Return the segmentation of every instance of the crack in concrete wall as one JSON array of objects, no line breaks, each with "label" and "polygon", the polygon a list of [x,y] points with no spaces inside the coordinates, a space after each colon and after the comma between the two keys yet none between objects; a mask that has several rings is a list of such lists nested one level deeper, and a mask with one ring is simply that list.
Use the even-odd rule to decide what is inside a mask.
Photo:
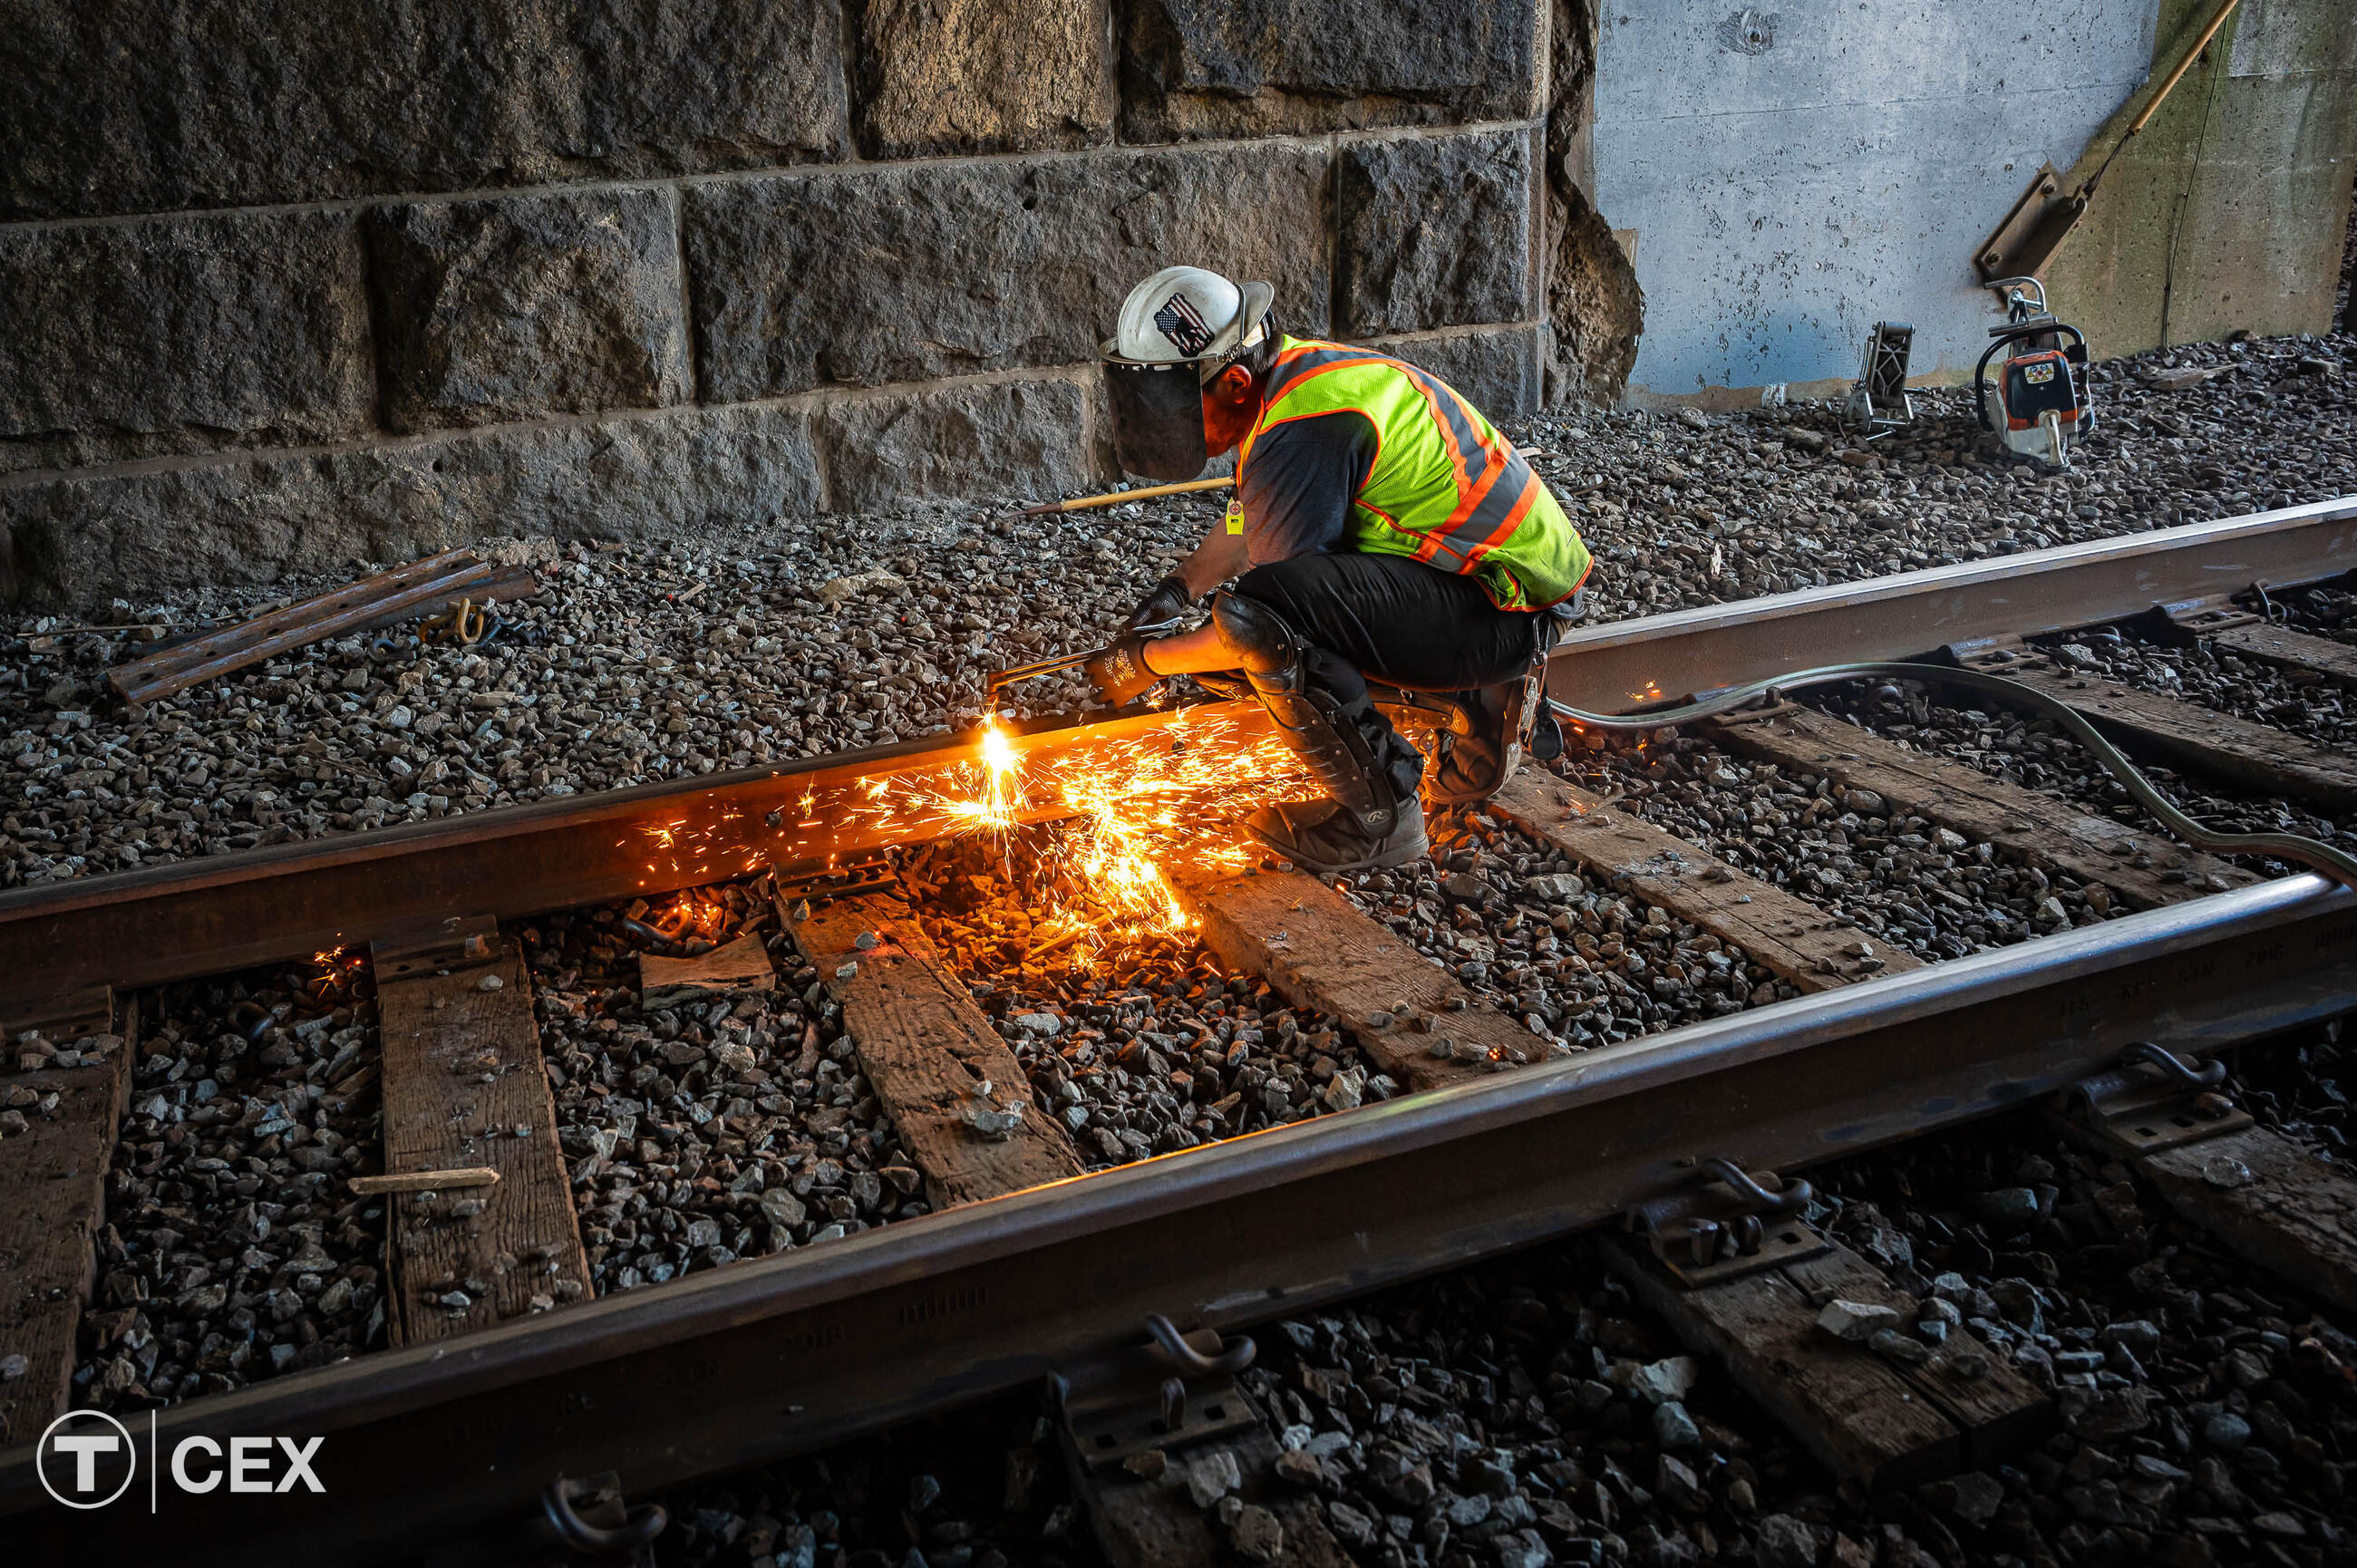
[{"label": "crack in concrete wall", "polygon": [[1625,390],[1644,324],[1644,297],[1631,261],[1591,199],[1598,25],[1595,0],[1553,0],[1549,30],[1549,91],[1544,129],[1545,310],[1548,331],[1542,360],[1546,403],[1617,403]]}]

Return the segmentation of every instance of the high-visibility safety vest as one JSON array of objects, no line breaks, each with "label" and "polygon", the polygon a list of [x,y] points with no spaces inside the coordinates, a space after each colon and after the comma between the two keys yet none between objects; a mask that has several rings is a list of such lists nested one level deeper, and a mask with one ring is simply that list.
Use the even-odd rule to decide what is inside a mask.
[{"label": "high-visibility safety vest", "polygon": [[1538,610],[1566,598],[1577,589],[1591,565],[1590,553],[1553,495],[1506,439],[1466,400],[1428,371],[1372,350],[1325,341],[1285,337],[1269,376],[1261,413],[1238,451],[1239,494],[1255,441],[1271,427],[1290,421],[1350,410],[1366,417],[1377,434],[1377,454],[1351,504],[1350,545],[1362,552],[1408,556],[1444,571],[1474,576],[1500,608]]}]

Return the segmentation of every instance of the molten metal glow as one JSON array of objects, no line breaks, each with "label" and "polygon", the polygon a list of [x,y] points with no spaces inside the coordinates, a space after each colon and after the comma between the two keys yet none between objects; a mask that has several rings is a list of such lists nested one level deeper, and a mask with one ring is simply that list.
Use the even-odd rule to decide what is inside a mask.
[{"label": "molten metal glow", "polygon": [[887,779],[885,790],[862,789],[869,800],[895,808],[894,826],[915,837],[976,831],[1006,832],[1025,823],[1074,819],[1079,830],[1049,848],[1079,890],[1070,905],[1053,909],[1036,933],[1035,951],[1087,939],[1184,929],[1192,924],[1163,868],[1179,856],[1202,864],[1247,864],[1250,854],[1233,830],[1238,818],[1262,800],[1284,798],[1299,770],[1291,752],[1272,734],[1250,736],[1232,717],[1218,715],[1160,735],[1107,746],[1054,750],[1027,761],[1006,733],[986,719],[978,737],[979,767],[967,765],[931,778]]},{"label": "molten metal glow", "polygon": [[696,939],[715,942],[727,928],[730,917],[726,906],[698,889],[689,889],[675,896],[669,904],[650,910],[643,923],[671,942],[681,942]]}]

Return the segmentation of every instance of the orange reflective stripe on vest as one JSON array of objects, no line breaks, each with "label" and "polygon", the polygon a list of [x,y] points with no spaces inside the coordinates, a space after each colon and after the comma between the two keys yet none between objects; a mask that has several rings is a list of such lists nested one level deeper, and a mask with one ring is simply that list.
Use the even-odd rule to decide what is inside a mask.
[{"label": "orange reflective stripe on vest", "polygon": [[1247,464],[1257,437],[1275,424],[1340,411],[1360,413],[1378,433],[1377,456],[1353,501],[1353,545],[1368,552],[1403,554],[1452,573],[1477,575],[1494,600],[1505,607],[1534,608],[1555,602],[1576,590],[1588,565],[1588,553],[1551,494],[1503,435],[1451,387],[1420,368],[1362,348],[1287,338],[1272,369],[1260,418],[1243,443],[1239,463]]}]

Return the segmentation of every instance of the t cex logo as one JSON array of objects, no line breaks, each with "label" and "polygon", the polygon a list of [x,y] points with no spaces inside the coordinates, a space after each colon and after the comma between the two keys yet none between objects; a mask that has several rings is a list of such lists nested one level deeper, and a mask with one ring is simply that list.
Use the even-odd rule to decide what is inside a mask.
[{"label": "t cex logo", "polygon": [[[310,1466],[325,1438],[234,1436],[223,1440],[199,1434],[180,1438],[172,1447],[167,1466],[157,1471],[158,1437],[153,1412],[145,1439],[150,1511],[155,1511],[165,1476],[180,1493],[205,1494],[225,1487],[230,1493],[282,1494],[301,1487],[317,1494],[326,1490]],[[82,1410],[59,1416],[43,1434],[35,1454],[38,1477],[51,1497],[67,1507],[91,1510],[114,1502],[130,1489],[142,1466],[140,1445],[119,1420],[104,1412]]]}]

